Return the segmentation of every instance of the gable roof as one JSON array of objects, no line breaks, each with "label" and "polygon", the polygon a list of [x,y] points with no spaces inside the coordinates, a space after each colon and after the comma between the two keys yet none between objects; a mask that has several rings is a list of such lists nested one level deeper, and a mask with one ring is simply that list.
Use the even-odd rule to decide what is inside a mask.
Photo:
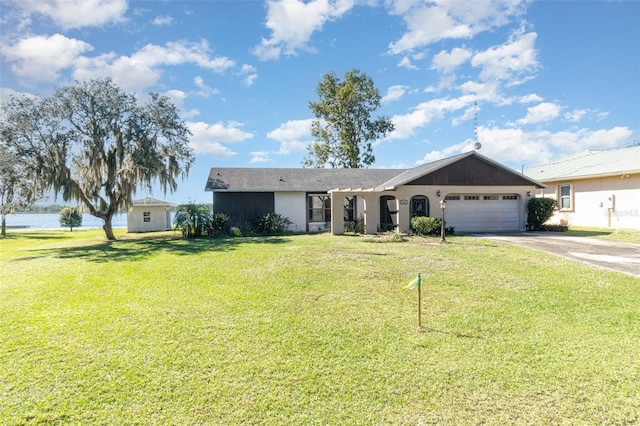
[{"label": "gable roof", "polygon": [[134,200],[132,205],[135,206],[173,206],[175,205],[166,201],[156,199],[148,197],[145,197],[147,198],[136,200]]},{"label": "gable roof", "polygon": [[[500,186],[531,185],[542,188],[547,186],[475,152],[471,151],[429,163],[410,169],[361,169],[279,168],[212,168],[205,186],[205,191],[220,192],[326,192],[343,189],[373,189],[377,191],[392,190],[406,184],[423,185],[489,185]],[[476,172],[481,168],[485,172],[469,177],[465,171],[473,166]]]},{"label": "gable roof", "polygon": [[[498,186],[531,185],[542,188],[547,186],[500,164],[474,151],[465,153],[421,165],[406,171],[378,186],[375,190],[394,190],[400,186],[409,184],[446,185],[491,185]],[[479,176],[470,176],[464,173],[467,167],[473,167],[477,171],[481,168],[492,173],[484,173]],[[454,167],[457,163],[463,165],[463,171],[458,167]]]},{"label": "gable roof", "polygon": [[640,173],[640,146],[635,146],[618,149],[605,151],[587,151],[580,154],[565,158],[549,163],[529,168],[524,171],[525,174],[534,179],[545,181],[562,180],[572,178],[577,179],[581,179],[630,173]]},{"label": "gable roof", "polygon": [[212,168],[205,187],[205,191],[224,192],[297,192],[301,191],[310,192],[326,192],[337,187],[342,188],[372,188],[404,171],[404,169],[330,169],[310,168],[306,169],[298,168]]}]

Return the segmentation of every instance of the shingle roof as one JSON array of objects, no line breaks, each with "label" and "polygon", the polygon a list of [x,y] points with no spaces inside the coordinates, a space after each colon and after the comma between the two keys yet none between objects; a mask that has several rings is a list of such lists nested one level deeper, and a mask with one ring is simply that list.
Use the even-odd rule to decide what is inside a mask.
[{"label": "shingle roof", "polygon": [[469,156],[474,156],[506,172],[516,174],[523,179],[536,186],[545,187],[541,183],[508,168],[475,152],[471,151],[429,163],[410,169],[365,169],[271,168],[212,168],[205,187],[205,191],[226,192],[294,192],[298,191],[313,192],[325,192],[336,189],[374,189],[378,190],[393,189],[454,163]]},{"label": "shingle roof", "polygon": [[619,149],[604,151],[589,151],[549,163],[529,168],[524,170],[524,174],[536,180],[543,181],[558,180],[572,178],[588,178],[598,176],[614,175],[624,173],[640,173],[640,146],[634,146]]},{"label": "shingle roof", "polygon": [[296,168],[217,168],[213,167],[211,171],[204,191],[227,192],[280,192],[313,191],[324,192],[338,188],[373,188],[401,173],[405,169],[328,169],[310,168],[306,169]]}]

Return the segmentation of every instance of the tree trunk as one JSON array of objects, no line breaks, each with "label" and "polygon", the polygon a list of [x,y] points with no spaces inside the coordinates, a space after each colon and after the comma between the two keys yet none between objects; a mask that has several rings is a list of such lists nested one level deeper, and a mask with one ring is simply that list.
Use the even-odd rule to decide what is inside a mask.
[{"label": "tree trunk", "polygon": [[105,218],[104,219],[104,223],[103,228],[105,232],[106,236],[108,240],[112,241],[116,240],[116,239],[113,232],[112,225],[112,220],[113,214],[107,214]]},{"label": "tree trunk", "polygon": [[6,215],[2,214],[1,223],[1,236],[4,237],[6,236],[6,221],[5,216]]}]

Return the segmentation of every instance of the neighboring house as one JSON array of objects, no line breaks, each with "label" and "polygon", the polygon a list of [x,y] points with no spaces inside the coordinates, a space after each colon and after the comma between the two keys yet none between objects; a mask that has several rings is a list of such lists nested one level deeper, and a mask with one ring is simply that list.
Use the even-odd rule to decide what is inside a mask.
[{"label": "neighboring house", "polygon": [[548,186],[540,190],[537,195],[557,199],[560,208],[550,222],[579,226],[626,228],[640,229],[640,145],[619,149],[604,151],[589,151],[550,163],[526,169],[524,173],[531,178],[546,184]]},{"label": "neighboring house", "polygon": [[149,198],[145,198],[138,200],[134,200],[133,205],[129,208],[127,216],[127,224],[128,232],[146,232],[170,230],[172,226],[171,221],[171,209],[174,205],[165,201]]},{"label": "neighboring house", "polygon": [[440,201],[445,200],[445,220],[448,226],[453,226],[458,233],[524,231],[526,226],[526,204],[533,193],[544,185],[473,151],[405,170],[377,169],[342,169],[212,168],[204,190],[213,192],[214,212],[226,213],[230,217],[229,226],[240,226],[258,216],[271,212],[282,214],[293,222],[292,230],[310,232],[330,229],[333,234],[345,233],[345,225],[360,219],[364,221],[365,232],[371,234],[381,229],[390,229],[400,232],[408,231],[412,216],[442,217]]}]

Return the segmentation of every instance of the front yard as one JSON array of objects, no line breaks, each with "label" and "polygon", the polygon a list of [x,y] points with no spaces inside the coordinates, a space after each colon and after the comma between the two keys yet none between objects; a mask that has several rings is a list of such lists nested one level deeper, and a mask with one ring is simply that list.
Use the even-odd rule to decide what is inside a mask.
[{"label": "front yard", "polygon": [[[530,250],[471,237],[451,236],[444,245],[436,238],[412,238],[402,243],[382,242],[366,237],[300,235],[279,237],[182,240],[174,232],[123,236],[111,244],[96,230],[72,232],[13,233],[0,242],[0,424],[326,424],[595,424],[638,424],[640,420],[640,279],[602,270]],[[423,274],[422,329],[417,329],[416,292],[404,288],[419,273]]]}]

